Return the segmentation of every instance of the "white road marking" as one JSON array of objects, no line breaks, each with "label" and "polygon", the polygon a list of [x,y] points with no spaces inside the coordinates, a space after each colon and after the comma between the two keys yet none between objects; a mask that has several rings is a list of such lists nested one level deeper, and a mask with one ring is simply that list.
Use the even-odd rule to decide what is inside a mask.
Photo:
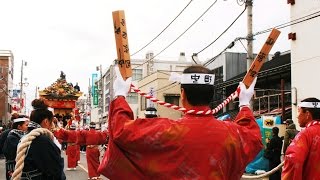
[{"label": "white road marking", "polygon": [[88,173],[88,171],[85,167],[80,164],[78,164],[78,166]]}]

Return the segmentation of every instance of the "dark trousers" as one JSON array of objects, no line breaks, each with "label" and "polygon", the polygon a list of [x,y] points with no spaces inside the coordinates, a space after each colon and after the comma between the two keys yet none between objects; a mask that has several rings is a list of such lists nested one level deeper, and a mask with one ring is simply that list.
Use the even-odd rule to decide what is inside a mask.
[{"label": "dark trousers", "polygon": [[[278,158],[274,158],[276,159],[269,160],[269,171],[278,166],[281,162],[280,157]],[[281,180],[281,167],[280,170],[276,171],[276,172],[269,176],[269,180]]]}]

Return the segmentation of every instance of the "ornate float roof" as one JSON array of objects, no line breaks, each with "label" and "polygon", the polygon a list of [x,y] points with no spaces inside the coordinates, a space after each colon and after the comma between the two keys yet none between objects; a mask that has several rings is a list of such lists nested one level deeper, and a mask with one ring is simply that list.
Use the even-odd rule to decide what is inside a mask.
[{"label": "ornate float roof", "polygon": [[60,76],[61,77],[57,79],[51,86],[47,87],[43,90],[39,91],[40,98],[41,97],[42,97],[46,99],[50,99],[69,100],[77,100],[83,93],[74,88],[72,84],[67,82],[65,76],[65,75],[62,71]]}]

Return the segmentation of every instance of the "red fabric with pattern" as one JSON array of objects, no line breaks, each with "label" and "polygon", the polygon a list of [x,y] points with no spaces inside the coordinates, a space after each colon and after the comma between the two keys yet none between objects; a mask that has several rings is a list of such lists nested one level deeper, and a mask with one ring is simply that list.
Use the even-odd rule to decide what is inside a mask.
[{"label": "red fabric with pattern", "polygon": [[[188,114],[178,120],[172,120],[165,118],[143,119],[134,119],[132,111],[123,97],[119,97],[111,103],[109,115],[109,129],[110,137],[108,149],[99,168],[99,172],[111,179],[219,179],[240,179],[244,171],[247,164],[254,159],[262,147],[261,135],[259,127],[255,121],[251,110],[245,106],[236,118],[235,122],[225,122],[217,120],[211,115],[194,115]],[[208,110],[209,108],[204,106],[194,110]]]},{"label": "red fabric with pattern", "polygon": [[300,180],[304,179],[309,180],[316,179],[320,179],[320,123],[318,119],[317,121],[313,121],[308,123],[305,129],[298,133],[293,140],[286,150],[284,167],[282,173],[282,180]]}]

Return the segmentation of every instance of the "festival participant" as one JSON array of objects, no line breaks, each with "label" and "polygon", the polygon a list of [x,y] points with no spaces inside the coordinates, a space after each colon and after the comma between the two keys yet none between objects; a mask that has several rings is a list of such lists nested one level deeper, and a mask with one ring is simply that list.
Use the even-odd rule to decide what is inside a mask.
[{"label": "festival participant", "polygon": [[76,144],[77,141],[76,126],[75,124],[71,124],[69,127],[69,130],[59,129],[61,130],[54,131],[54,136],[60,140],[64,141],[68,143],[66,151],[67,159],[67,169],[68,171],[72,170],[76,170],[77,162],[79,160],[77,154],[79,153],[76,151],[80,151],[79,147],[80,146]]},{"label": "festival participant", "polygon": [[[11,116],[11,122],[7,123],[10,125],[8,125],[8,129],[4,130],[0,135],[0,159],[2,159],[2,150],[7,137],[9,133],[12,129],[12,123],[13,119],[15,119],[19,117],[19,114],[17,113],[13,113]],[[4,156],[3,157],[4,159]]]},{"label": "festival participant", "polygon": [[145,114],[145,118],[153,118],[158,117],[157,114],[157,109],[153,107],[148,107],[147,109],[146,107]]},{"label": "festival participant", "polygon": [[294,138],[299,132],[296,128],[295,124],[294,124],[293,120],[289,119],[288,118],[285,122],[286,126],[286,128],[284,137],[283,150],[284,155],[285,153],[287,149],[287,148]]},{"label": "festival participant", "polygon": [[7,180],[10,180],[15,167],[16,162],[15,161],[16,156],[17,146],[21,138],[22,137],[23,137],[28,129],[28,126],[29,120],[26,116],[22,115],[19,115],[19,117],[15,119],[13,119],[12,130],[9,132],[3,147],[3,152],[6,158],[6,176]]},{"label": "festival participant", "polygon": [[89,178],[87,179],[100,179],[100,173],[98,173],[98,169],[100,162],[100,156],[99,145],[106,144],[108,139],[108,132],[106,131],[100,132],[102,131],[97,131],[95,130],[96,126],[96,124],[92,122],[91,121],[89,128],[91,129],[87,130],[83,130],[78,133],[78,141],[77,143],[81,145],[86,145],[86,154],[88,170],[88,174]]},{"label": "festival participant", "polygon": [[[24,166],[22,174],[21,179],[28,180],[36,180],[40,179],[53,180],[65,180],[66,178],[64,172],[63,173],[64,163],[63,159],[61,156],[61,152],[57,144],[49,137],[45,135],[41,135],[34,138],[27,152],[26,157],[24,161]],[[53,114],[48,108],[48,107],[42,99],[35,99],[31,102],[34,109],[31,113],[30,118],[30,122],[28,126],[28,130],[32,130],[38,128],[45,128],[50,130],[53,126]]]},{"label": "festival participant", "polygon": [[[248,163],[253,160],[262,148],[262,140],[260,131],[258,126],[249,107],[249,102],[253,95],[256,78],[248,90],[241,81],[239,88],[239,93],[240,111],[234,122],[227,122],[216,120],[212,114],[185,114],[182,118],[175,120],[164,118],[155,118],[151,121],[148,119],[139,119],[134,120],[134,115],[125,98],[130,88],[131,77],[124,82],[117,66],[115,70],[117,76],[114,83],[114,91],[115,99],[111,102],[109,114],[109,129],[110,137],[107,151],[99,168],[99,172],[111,179],[240,179]],[[181,101],[183,106],[188,110],[206,111],[210,110],[209,104],[214,94],[213,88],[214,76],[210,70],[202,66],[197,65],[186,68],[183,72],[181,79]]]},{"label": "festival participant", "polygon": [[285,154],[284,163],[284,167],[282,173],[282,179],[285,180],[319,179],[320,175],[320,171],[318,170],[320,159],[320,100],[316,98],[313,97],[302,100],[298,107],[298,122],[300,127],[305,128],[301,131],[296,136],[288,147]]}]

